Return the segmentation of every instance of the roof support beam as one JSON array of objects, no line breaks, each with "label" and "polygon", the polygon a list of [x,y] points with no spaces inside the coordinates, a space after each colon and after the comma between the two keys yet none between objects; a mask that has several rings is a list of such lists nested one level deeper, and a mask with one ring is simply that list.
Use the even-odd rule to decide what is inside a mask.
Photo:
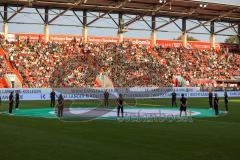
[{"label": "roof support beam", "polygon": [[127,2],[132,2],[128,0],[126,0],[118,4],[112,9],[109,10],[109,11],[102,14],[87,24],[88,27],[90,25],[99,19],[103,17],[108,14],[109,14],[117,9],[119,9],[123,7]]},{"label": "roof support beam", "polygon": [[88,23],[87,24],[88,27],[90,25],[99,19],[104,17],[106,15],[112,12],[109,12],[111,11],[104,13],[99,16],[93,20]]},{"label": "roof support beam", "polygon": [[180,19],[182,19],[192,15],[193,14],[199,9],[197,8],[195,9],[190,12],[189,13],[188,15],[181,17],[173,19],[172,19],[166,23],[156,28],[156,30],[160,29]]},{"label": "roof support beam", "polygon": [[[178,29],[181,30],[181,28],[174,20],[173,22]],[[171,17],[170,20],[173,20]]]},{"label": "roof support beam", "polygon": [[215,22],[213,21],[211,21],[210,26],[210,40],[211,48],[215,48],[216,47],[216,43],[215,30]]},{"label": "roof support beam", "polygon": [[240,23],[238,23],[238,33],[237,37],[238,35],[238,41],[240,45]]},{"label": "roof support beam", "polygon": [[63,11],[49,21],[49,25],[51,23],[64,14],[68,11],[70,10],[68,9],[67,9]]},{"label": "roof support beam", "polygon": [[176,19],[172,19],[166,23],[156,28],[156,30],[158,30],[176,21],[182,18],[174,18]]},{"label": "roof support beam", "polygon": [[87,18],[87,12],[85,9],[83,12],[83,24],[82,33],[82,37],[83,43],[86,43],[88,39],[88,33],[87,20],[88,16]]},{"label": "roof support beam", "polygon": [[237,35],[238,33],[238,32],[236,28],[234,27],[232,29]]},{"label": "roof support beam", "polygon": [[2,19],[3,21],[4,18],[2,13],[0,11],[0,16]]},{"label": "roof support beam", "polygon": [[186,27],[187,29],[186,24],[186,18],[183,18],[182,21],[182,31],[183,33],[186,32]]},{"label": "roof support beam", "polygon": [[124,27],[123,23],[124,24],[123,14],[121,13],[119,13],[118,16],[118,34],[119,42],[123,42],[123,36],[124,30],[123,32]]},{"label": "roof support beam", "polygon": [[155,27],[156,29],[156,17],[154,14],[151,18],[153,19],[151,19],[152,21],[151,30],[152,28],[151,33],[151,40],[152,46],[155,46],[156,44],[157,35],[156,37],[157,34],[156,33]]},{"label": "roof support beam", "polygon": [[83,26],[83,22],[77,14],[76,11],[73,10],[73,12],[76,17]]},{"label": "roof support beam", "polygon": [[45,21],[43,17],[37,8],[35,8],[35,9],[42,20],[44,23]]},{"label": "roof support beam", "polygon": [[49,25],[51,23],[64,14],[68,11],[71,10],[76,6],[80,5],[84,3],[84,0],[79,0],[73,4],[74,5],[70,7],[60,13],[53,18],[49,21]]},{"label": "roof support beam", "polygon": [[218,24],[224,27],[228,27],[229,26],[220,22],[215,22]]},{"label": "roof support beam", "polygon": [[[196,22],[192,20],[187,20],[193,23],[198,25],[201,24],[203,23],[199,20],[196,20],[199,22]],[[205,26],[207,25],[203,25],[203,26],[210,34],[210,29]]]},{"label": "roof support beam", "polygon": [[85,9],[83,12],[83,26],[87,26],[87,11]]},{"label": "roof support beam", "polygon": [[240,23],[238,23],[238,36],[240,36]]},{"label": "roof support beam", "polygon": [[214,33],[219,33],[224,31],[230,28],[232,28],[238,25],[239,24],[233,24],[229,26],[220,30]]},{"label": "roof support beam", "polygon": [[7,21],[8,22],[13,18],[25,8],[23,5],[19,10],[18,8],[16,12],[15,10],[15,13],[8,18]]},{"label": "roof support beam", "polygon": [[[149,28],[152,29],[153,24],[152,27],[143,17],[142,19]],[[154,30],[155,28],[157,26],[154,26]],[[153,17],[153,16],[152,15],[152,17]],[[156,20],[156,17],[155,18]]]},{"label": "roof support beam", "polygon": [[[142,14],[138,15],[134,18],[125,23],[124,26],[128,26],[137,21],[141,19],[143,19],[144,22],[151,28],[151,27],[146,21],[144,18],[144,16],[146,16],[150,14],[151,13],[144,13],[146,14]],[[168,4],[169,4],[169,2],[167,3],[162,4],[164,5],[157,6],[153,12],[152,11],[152,15],[154,15],[154,17],[157,12],[158,12],[164,7]]]},{"label": "roof support beam", "polygon": [[123,29],[125,29],[124,22],[123,14],[121,13],[119,13],[118,16],[118,31],[119,35],[121,33],[123,33],[127,31]]},{"label": "roof support beam", "polygon": [[134,18],[125,23],[124,22],[124,26],[128,26],[142,18],[147,14],[140,14],[142,15],[138,15]]},{"label": "roof support beam", "polygon": [[155,13],[157,13],[164,7],[170,3],[168,2],[166,3],[165,3],[159,6],[156,6],[156,7],[152,14],[155,15],[157,14]]},{"label": "roof support beam", "polygon": [[210,32],[211,34],[215,34],[215,24],[213,20],[210,24]]},{"label": "roof support beam", "polygon": [[6,24],[8,17],[8,6],[6,5],[4,5],[4,11],[3,20]]},{"label": "roof support beam", "polygon": [[182,21],[182,36],[181,37],[183,46],[186,47],[187,47],[187,42],[188,42],[187,38],[187,34],[186,29],[187,28],[186,23],[186,18],[183,18]]},{"label": "roof support beam", "polygon": [[3,22],[4,22],[3,25],[3,31],[4,37],[7,41],[8,33],[8,21],[7,23],[8,15],[8,6],[6,5],[4,5],[4,9]]},{"label": "roof support beam", "polygon": [[150,18],[152,18],[152,24],[150,28],[153,30],[157,29],[156,28],[156,16],[154,15]]},{"label": "roof support beam", "polygon": [[45,15],[43,16],[45,16],[44,20],[45,24],[48,24],[49,22],[49,9],[47,8],[45,8]]},{"label": "roof support beam", "polygon": [[198,23],[202,25],[210,34],[211,32],[211,28],[210,30],[203,24],[202,23],[202,22],[198,20]]},{"label": "roof support beam", "polygon": [[228,15],[234,12],[234,11],[238,11],[240,9],[235,9],[224,13],[220,15],[205,22],[198,25],[187,30],[187,32],[191,31],[195,29],[208,23],[219,19],[223,18]]},{"label": "roof support beam", "polygon": [[118,25],[118,24],[115,20],[111,15],[112,14],[108,14],[108,15],[111,19],[116,25],[117,27]]},{"label": "roof support beam", "polygon": [[48,42],[49,40],[49,9],[47,8],[45,8],[44,13],[44,17],[45,15],[44,20],[44,36],[45,42]]}]

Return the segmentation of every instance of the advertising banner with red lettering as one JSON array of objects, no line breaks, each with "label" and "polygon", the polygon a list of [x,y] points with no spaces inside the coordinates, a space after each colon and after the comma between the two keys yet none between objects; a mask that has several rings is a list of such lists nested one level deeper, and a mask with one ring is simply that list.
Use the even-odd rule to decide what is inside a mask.
[{"label": "advertising banner with red lettering", "polygon": [[151,40],[149,39],[135,38],[124,38],[124,41],[129,41],[133,43],[135,45],[142,45],[151,46]]},{"label": "advertising banner with red lettering", "polygon": [[69,42],[74,40],[79,41],[81,41],[82,37],[83,36],[71,35],[50,35],[49,38],[50,41],[59,42]]},{"label": "advertising banner with red lettering", "polygon": [[188,44],[191,48],[195,48],[203,50],[210,50],[211,48],[211,43],[210,42],[206,42],[194,41],[189,41]]},{"label": "advertising banner with red lettering", "polygon": [[[40,41],[44,40],[44,34],[36,34],[12,33],[7,35],[9,36],[7,37],[9,41],[27,40],[32,41]],[[51,34],[50,36],[49,34],[49,40],[55,42],[69,42],[73,40],[80,41],[82,40],[82,36],[76,35],[66,35],[62,34],[62,35],[55,34]],[[107,37],[101,36],[103,37],[92,36],[88,36],[87,42],[92,43],[118,43],[120,38],[116,37]],[[182,47],[183,45],[182,41],[178,40],[157,40],[155,44],[160,45],[164,48],[167,48]],[[210,50],[211,48],[211,44],[210,42],[190,41],[189,41],[187,45],[187,47],[191,48],[195,48],[203,50]],[[124,38],[124,41],[130,41],[135,45],[140,45],[151,46],[152,42],[151,43],[151,39],[137,38]],[[218,49],[224,48],[222,49],[227,49],[230,51],[236,51],[240,49],[240,45],[236,44],[216,43],[216,45],[215,49],[220,50]]]},{"label": "advertising banner with red lettering", "polygon": [[[9,34],[8,36],[8,40],[11,41],[18,41],[18,40],[22,41],[26,40],[33,41],[40,41],[44,40],[44,34],[28,34],[16,33],[12,33],[14,34]],[[81,36],[73,35],[59,35],[51,34],[53,35],[49,35],[49,39],[50,41],[59,42],[67,42],[71,41],[75,39],[76,41],[80,41],[82,37]]]},{"label": "advertising banner with red lettering", "polygon": [[157,45],[161,45],[163,48],[167,48],[182,47],[183,46],[182,42],[177,40],[157,40],[156,43]]},{"label": "advertising banner with red lettering", "polygon": [[88,36],[88,42],[91,43],[116,43],[120,40],[116,37],[102,37]]}]

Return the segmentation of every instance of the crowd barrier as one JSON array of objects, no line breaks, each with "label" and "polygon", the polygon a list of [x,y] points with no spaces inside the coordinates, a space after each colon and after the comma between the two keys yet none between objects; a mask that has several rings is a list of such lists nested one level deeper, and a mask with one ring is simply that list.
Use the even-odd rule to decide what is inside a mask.
[{"label": "crowd barrier", "polygon": [[[132,88],[122,88],[108,89],[109,95],[110,93],[110,98],[114,99],[114,98],[118,97],[119,93],[123,94],[124,98],[129,99],[139,99],[162,98],[171,98],[171,93],[175,90],[177,94],[177,97],[180,97],[183,93],[186,97],[191,98],[199,98],[208,97],[208,92],[200,92],[198,88],[157,88],[151,87],[139,88],[136,87]],[[63,94],[64,98],[70,100],[76,100],[97,99],[103,99],[104,95],[105,89],[97,88],[86,88],[76,89],[70,88],[66,89],[58,88],[60,89],[55,89],[56,95],[56,99],[60,93]],[[2,101],[7,101],[9,96],[10,92],[14,91],[15,92],[18,90],[20,95],[20,99],[23,100],[49,100],[50,98],[50,92],[53,90],[49,88],[33,88],[31,89],[0,89],[0,94]],[[240,91],[229,91],[228,94],[229,97],[240,97]],[[221,91],[213,92],[213,93],[217,93],[219,97],[223,97],[225,92]]]}]

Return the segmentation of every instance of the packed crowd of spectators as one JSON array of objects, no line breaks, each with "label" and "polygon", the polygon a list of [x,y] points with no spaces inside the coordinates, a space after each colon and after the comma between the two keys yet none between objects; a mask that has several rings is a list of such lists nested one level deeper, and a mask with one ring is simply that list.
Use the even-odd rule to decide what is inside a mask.
[{"label": "packed crowd of spectators", "polygon": [[182,76],[190,86],[199,86],[198,80],[230,80],[234,76],[240,76],[240,55],[238,54],[229,53],[225,50],[218,51],[218,52],[193,49],[179,48],[167,49],[163,49],[157,46],[155,49],[160,60],[160,63],[164,63],[167,67],[168,73],[177,76]]},{"label": "packed crowd of spectators", "polygon": [[0,63],[1,61],[0,66],[0,78],[4,77],[5,74],[10,73],[10,72],[6,63],[2,55],[0,55]]},{"label": "packed crowd of spectators", "polygon": [[130,42],[116,43],[83,44],[75,41],[60,43],[51,42],[47,43],[41,42],[20,41],[2,44],[13,66],[17,68],[23,78],[24,82],[23,86],[28,87],[94,87],[96,77],[100,74],[105,74],[111,79],[115,87],[151,86],[172,86],[174,77],[180,76],[185,80],[187,85],[192,86],[199,86],[196,80],[202,79],[219,80],[223,80],[230,79],[234,76],[240,76],[240,55],[228,53],[224,51],[217,52],[211,51],[201,51],[196,49],[176,48],[162,48],[159,46],[152,48],[142,45],[134,45]]}]

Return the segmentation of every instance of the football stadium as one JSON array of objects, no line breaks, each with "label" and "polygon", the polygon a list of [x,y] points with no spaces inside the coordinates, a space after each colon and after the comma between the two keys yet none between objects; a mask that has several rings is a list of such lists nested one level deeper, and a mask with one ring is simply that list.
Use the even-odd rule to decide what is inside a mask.
[{"label": "football stadium", "polygon": [[129,0],[0,0],[0,154],[1,160],[18,160],[22,159],[37,160],[60,160],[75,159],[104,160],[109,159],[130,160],[134,159],[141,160],[234,160],[239,159],[240,129],[240,0],[234,0]]}]

